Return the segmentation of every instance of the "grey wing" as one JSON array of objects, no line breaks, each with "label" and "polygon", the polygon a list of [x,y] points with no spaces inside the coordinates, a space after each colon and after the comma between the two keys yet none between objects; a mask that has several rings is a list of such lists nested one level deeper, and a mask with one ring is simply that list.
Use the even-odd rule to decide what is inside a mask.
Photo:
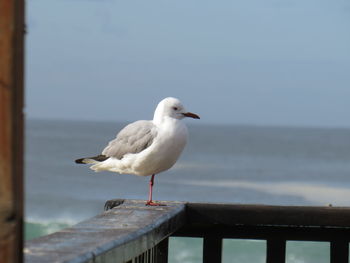
[{"label": "grey wing", "polygon": [[144,121],[140,120],[142,121],[137,121],[128,125],[119,132],[114,140],[110,141],[106,148],[102,152],[102,154],[108,157],[114,157],[118,159],[122,159],[125,154],[132,153],[138,153],[144,150],[149,147],[152,143],[157,134],[157,130],[155,125],[150,121]]}]

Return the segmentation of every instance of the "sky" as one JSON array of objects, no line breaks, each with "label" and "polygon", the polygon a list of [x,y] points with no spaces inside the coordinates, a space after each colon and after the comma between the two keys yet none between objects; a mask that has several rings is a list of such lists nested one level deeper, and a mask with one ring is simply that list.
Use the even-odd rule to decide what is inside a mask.
[{"label": "sky", "polygon": [[128,1],[114,0],[27,0],[26,75],[26,114],[28,118],[115,121],[134,121],[140,119],[151,119],[157,103],[164,98],[170,96],[179,98],[187,109],[201,115],[201,124],[232,124],[298,126],[350,127],[350,2],[346,0],[183,0],[132,0]]}]

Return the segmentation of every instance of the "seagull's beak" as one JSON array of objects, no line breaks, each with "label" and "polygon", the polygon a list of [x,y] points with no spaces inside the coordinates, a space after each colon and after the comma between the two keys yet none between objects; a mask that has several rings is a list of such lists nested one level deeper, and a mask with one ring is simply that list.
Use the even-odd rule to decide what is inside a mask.
[{"label": "seagull's beak", "polygon": [[196,119],[200,119],[201,118],[197,115],[193,113],[189,112],[185,113],[181,113],[184,115],[182,116],[189,117]]}]

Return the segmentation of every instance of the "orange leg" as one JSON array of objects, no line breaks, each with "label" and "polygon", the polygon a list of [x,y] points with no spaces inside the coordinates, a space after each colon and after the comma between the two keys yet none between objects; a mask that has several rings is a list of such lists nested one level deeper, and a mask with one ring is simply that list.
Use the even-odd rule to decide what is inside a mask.
[{"label": "orange leg", "polygon": [[146,201],[146,206],[162,206],[162,204],[153,202],[152,198],[152,194],[154,182],[154,178],[155,174],[154,173],[151,177],[149,184],[149,197],[147,203]]}]

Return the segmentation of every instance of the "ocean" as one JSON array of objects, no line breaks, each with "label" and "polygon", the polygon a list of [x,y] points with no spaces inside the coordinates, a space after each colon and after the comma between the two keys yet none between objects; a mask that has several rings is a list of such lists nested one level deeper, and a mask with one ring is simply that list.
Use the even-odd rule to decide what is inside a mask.
[{"label": "ocean", "polygon": [[[229,126],[211,125],[199,125],[188,121],[189,133],[189,141],[181,157],[173,168],[155,177],[154,199],[200,202],[216,202],[283,205],[317,205],[350,206],[350,129],[340,128],[317,128],[271,127],[240,125]],[[105,201],[116,198],[135,199],[147,199],[149,177],[141,177],[130,175],[117,175],[107,172],[95,173],[86,166],[74,164],[75,159],[100,153],[108,141],[114,138],[116,134],[126,123],[43,120],[29,119],[26,124],[25,183],[25,239],[27,240],[54,232],[102,212]],[[265,262],[265,242],[253,240],[224,240],[223,262]],[[329,244],[322,242],[287,242],[287,263],[312,262],[318,263],[329,262]],[[194,263],[201,262],[201,239],[171,238],[169,256],[172,263]]]}]

